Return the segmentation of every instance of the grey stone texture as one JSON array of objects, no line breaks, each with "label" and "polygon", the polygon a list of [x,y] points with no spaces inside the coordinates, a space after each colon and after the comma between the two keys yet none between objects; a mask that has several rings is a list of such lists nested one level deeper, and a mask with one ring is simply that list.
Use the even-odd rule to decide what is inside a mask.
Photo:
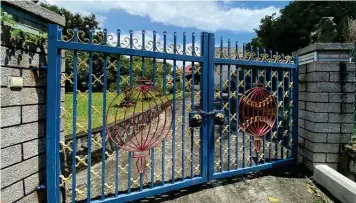
[{"label": "grey stone texture", "polygon": [[33,122],[35,123],[30,123],[1,129],[1,137],[2,135],[1,144],[1,148],[3,148],[20,143],[21,143],[35,139],[37,139],[44,136],[44,134],[45,122]]},{"label": "grey stone texture", "polygon": [[22,109],[22,122],[25,123],[37,121],[45,119],[45,105],[31,105],[27,106],[23,106]]},{"label": "grey stone texture", "polygon": [[45,144],[45,137],[41,137],[41,138],[30,141],[23,143],[23,158],[26,159],[37,155],[41,153],[45,152],[46,145]]},{"label": "grey stone texture", "polygon": [[305,47],[293,52],[293,56],[298,56],[306,54],[312,52],[316,50],[329,51],[342,50],[342,51],[346,50],[350,50],[350,51],[354,48],[353,43],[315,43]]},{"label": "grey stone texture", "polygon": [[[1,72],[1,183],[1,200],[6,203],[15,202],[45,202],[45,195],[41,194],[34,189],[41,184],[45,185],[45,138],[46,108],[45,104],[46,88],[46,70],[33,70],[42,65],[47,65],[47,44],[39,46],[32,44],[26,45],[14,42],[11,37],[9,32],[2,30],[0,58]],[[2,1],[1,4],[7,6],[3,9],[11,8],[17,12],[8,11],[14,15],[18,25],[25,27],[30,31],[34,33],[47,30],[48,23],[65,24],[64,17],[47,10],[31,1]],[[23,78],[23,88],[15,89],[8,88],[8,77],[15,76]],[[65,71],[65,63],[62,61],[62,70]],[[21,16],[16,16],[19,14],[25,14]]]},{"label": "grey stone texture", "polygon": [[293,54],[307,54],[319,50],[323,50],[324,61],[315,61],[303,64],[299,68],[299,117],[298,162],[304,164],[306,168],[313,171],[315,165],[324,163],[337,170],[339,159],[338,155],[342,149],[343,145],[349,141],[353,123],[353,104],[355,101],[354,93],[355,83],[355,64],[350,62],[326,61],[329,50],[332,57],[336,50],[346,50],[350,49],[350,44],[331,44],[319,43],[307,47],[297,51]]},{"label": "grey stone texture", "polygon": [[41,63],[45,64],[47,60],[45,54],[43,53],[37,53],[32,51],[34,50],[28,51],[30,50],[24,50],[22,47],[20,48],[7,47],[3,46],[1,50],[1,66],[8,67],[27,67],[27,68],[31,66],[38,67]]},{"label": "grey stone texture", "polygon": [[7,87],[8,83],[8,76],[21,76],[20,73],[21,70],[20,69],[16,69],[7,67],[2,67],[1,65],[1,86],[3,87]]},{"label": "grey stone texture", "polygon": [[47,23],[55,23],[64,26],[65,24],[65,17],[57,14],[44,8],[37,4],[31,1],[23,1],[9,0],[5,0],[1,3],[9,4],[18,9],[22,11],[25,11],[30,13],[40,19],[47,21]]},{"label": "grey stone texture", "polygon": [[38,181],[41,182],[42,185],[44,180],[45,175],[45,171],[43,170],[28,177],[24,179],[24,191],[26,195],[27,195],[33,192],[38,185]]},{"label": "grey stone texture", "polygon": [[340,201],[346,203],[354,203],[356,199],[356,183],[352,181],[336,171],[326,165],[317,165],[319,166],[315,166],[313,178],[314,182],[315,181],[322,186],[327,190],[335,197]]},{"label": "grey stone texture", "polygon": [[15,107],[17,106],[13,107],[1,108],[1,127],[4,127],[16,125],[21,123],[21,107]]},{"label": "grey stone texture", "polygon": [[21,181],[17,181],[19,182],[15,183],[12,185],[1,190],[1,198],[4,202],[5,203],[9,202],[13,202],[21,198],[24,194],[23,187],[23,182]]},{"label": "grey stone texture", "polygon": [[44,155],[40,155],[26,160],[19,163],[11,166],[1,170],[2,176],[1,184],[1,188],[7,187],[15,182],[22,180],[26,177],[38,172],[43,169],[44,169],[45,165]]},{"label": "grey stone texture", "polygon": [[22,149],[21,145],[15,145],[1,150],[1,167],[3,168],[14,164],[22,161]]},{"label": "grey stone texture", "polygon": [[45,89],[43,88],[23,88],[20,90],[12,90],[8,88],[1,88],[1,106],[4,107],[18,105],[23,105],[40,104],[44,104],[45,102]]}]

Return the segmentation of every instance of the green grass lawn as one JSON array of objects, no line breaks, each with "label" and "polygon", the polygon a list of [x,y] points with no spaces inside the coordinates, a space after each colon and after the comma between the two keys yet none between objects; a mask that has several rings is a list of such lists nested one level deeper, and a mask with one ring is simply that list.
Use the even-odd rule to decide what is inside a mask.
[{"label": "green grass lawn", "polygon": [[[77,94],[77,115],[76,120],[77,126],[76,133],[85,132],[88,130],[88,93],[83,93],[81,94]],[[92,129],[103,126],[103,92],[96,92],[92,94]],[[115,120],[116,109],[117,111],[118,119],[122,119],[124,116],[125,110],[128,112],[126,116],[131,115],[134,109],[133,107],[126,108],[122,107],[118,107],[110,108],[109,112],[107,112],[110,104],[114,101],[114,103],[117,103],[123,99],[122,97],[114,97],[117,95],[114,93],[107,93],[106,106],[106,110],[109,124]],[[66,112],[64,113],[65,127],[65,135],[71,135],[73,130],[73,93],[65,93],[65,108]],[[156,96],[155,100],[150,100],[152,102],[146,101],[141,101],[139,97],[136,107],[136,112],[141,111],[142,108],[145,109],[149,108],[150,105],[156,105],[155,101],[156,99],[157,104],[167,101],[166,97],[157,97]],[[167,95],[168,100],[172,99],[174,95]]]}]

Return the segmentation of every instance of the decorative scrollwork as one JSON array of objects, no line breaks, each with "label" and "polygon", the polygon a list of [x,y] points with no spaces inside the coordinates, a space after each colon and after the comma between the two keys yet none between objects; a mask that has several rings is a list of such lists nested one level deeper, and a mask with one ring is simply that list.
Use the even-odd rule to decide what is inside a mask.
[{"label": "decorative scrollwork", "polygon": [[167,54],[168,53],[174,54],[174,45],[172,44],[170,44],[166,50]]},{"label": "decorative scrollwork", "polygon": [[100,31],[96,33],[93,37],[93,44],[100,45],[104,43],[104,32],[102,31]]},{"label": "decorative scrollwork", "polygon": [[88,44],[89,43],[89,39],[85,37],[86,35],[84,31],[80,30],[77,32],[77,35],[78,41],[84,44]]},{"label": "decorative scrollwork", "polygon": [[151,40],[149,41],[148,42],[146,46],[145,44],[145,50],[150,51],[154,51],[153,48],[154,48],[154,44],[152,40]]},{"label": "decorative scrollwork", "polygon": [[142,50],[140,49],[142,49],[142,45],[139,44],[139,40],[136,38],[135,37],[132,41],[132,44],[133,48],[138,49]]},{"label": "decorative scrollwork", "polygon": [[74,30],[72,29],[67,29],[66,32],[66,34],[62,34],[61,39],[62,41],[69,42],[73,40],[74,36]]},{"label": "decorative scrollwork", "polygon": [[113,47],[115,47],[119,44],[115,41],[112,40],[114,40],[114,36],[112,34],[108,34],[110,35],[107,35],[107,45]]},{"label": "decorative scrollwork", "polygon": [[130,44],[130,38],[128,37],[124,37],[123,42],[120,43],[121,47],[124,48],[129,48]]}]

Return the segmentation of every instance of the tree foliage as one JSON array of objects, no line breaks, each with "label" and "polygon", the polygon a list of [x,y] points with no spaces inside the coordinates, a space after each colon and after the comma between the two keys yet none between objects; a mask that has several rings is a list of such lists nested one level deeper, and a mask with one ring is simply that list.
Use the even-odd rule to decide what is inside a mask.
[{"label": "tree foliage", "polygon": [[[132,63],[130,63],[130,59],[128,56],[108,55],[110,56],[106,56],[107,64],[107,88],[113,91],[116,89],[118,60],[120,61],[120,75],[122,80],[129,81],[130,64],[133,69],[133,82],[137,76],[142,76],[142,57],[132,57]],[[95,14],[83,15],[79,13],[72,13],[66,9],[46,3],[41,3],[42,6],[58,14],[63,15],[66,19],[66,23],[62,30],[65,35],[70,29],[77,28],[85,33],[85,36],[80,36],[83,38],[88,38],[90,29],[101,29],[97,20]],[[78,61],[76,64],[78,69],[77,74],[78,75],[77,79],[78,89],[82,91],[88,90],[89,72],[89,52],[78,52],[77,55]],[[104,64],[105,57],[103,53],[92,53],[92,60],[93,82],[93,91],[102,91],[103,84]],[[68,76],[73,74],[74,60],[73,55],[73,51],[67,51],[65,52],[66,74]],[[156,69],[157,87],[162,88],[163,74],[163,69],[164,65],[162,61],[156,60]],[[149,58],[145,58],[143,62],[145,71],[145,77],[152,79],[153,73],[153,59]],[[72,82],[66,81],[66,91],[72,91]],[[166,74],[169,75],[172,69],[172,65],[167,63],[166,64]],[[126,89],[129,85],[125,82],[122,82],[121,89]],[[95,78],[100,78],[101,82],[95,81]],[[98,36],[97,34],[94,38]]]},{"label": "tree foliage", "polygon": [[77,28],[80,30],[99,29],[99,22],[98,22],[95,14],[83,15],[79,13],[73,13],[64,8],[58,7],[57,5],[53,5],[45,2],[42,2],[40,5],[45,8],[65,17],[66,21],[66,26],[65,24],[64,29],[65,33],[67,29],[70,29]]},{"label": "tree foliage", "polygon": [[0,8],[1,14],[1,24],[2,32],[4,33],[4,37],[10,35],[12,41],[16,44],[23,44],[21,45],[30,44],[41,47],[42,46],[43,46],[47,39],[47,33],[46,33],[41,30],[35,30],[39,33],[36,34],[25,31],[19,28],[18,27],[14,16],[11,14],[5,11],[4,9]]},{"label": "tree foliage", "polygon": [[315,1],[311,2],[303,1],[294,1],[289,3],[286,7],[280,10],[280,15],[278,16],[275,14],[265,16],[261,21],[258,29],[254,29],[257,35],[249,44],[262,46],[269,50],[278,51],[282,53],[289,54],[293,51],[311,44],[310,36],[311,32],[315,31],[315,25],[319,23],[323,17],[333,17],[334,22],[336,25],[337,35],[333,42],[346,42],[345,27],[347,24],[347,19],[356,19],[356,2],[354,1],[343,2],[335,1]]}]

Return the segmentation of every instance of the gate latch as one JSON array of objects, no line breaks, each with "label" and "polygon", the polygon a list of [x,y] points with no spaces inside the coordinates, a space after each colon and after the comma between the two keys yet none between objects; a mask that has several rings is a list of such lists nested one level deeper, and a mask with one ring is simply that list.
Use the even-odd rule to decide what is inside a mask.
[{"label": "gate latch", "polygon": [[224,111],[222,110],[215,110],[208,112],[202,111],[204,110],[199,109],[198,111],[194,111],[189,113],[189,123],[190,127],[200,127],[203,123],[207,121],[207,117],[213,115],[214,115],[214,125],[223,125],[225,122],[225,118]]}]

